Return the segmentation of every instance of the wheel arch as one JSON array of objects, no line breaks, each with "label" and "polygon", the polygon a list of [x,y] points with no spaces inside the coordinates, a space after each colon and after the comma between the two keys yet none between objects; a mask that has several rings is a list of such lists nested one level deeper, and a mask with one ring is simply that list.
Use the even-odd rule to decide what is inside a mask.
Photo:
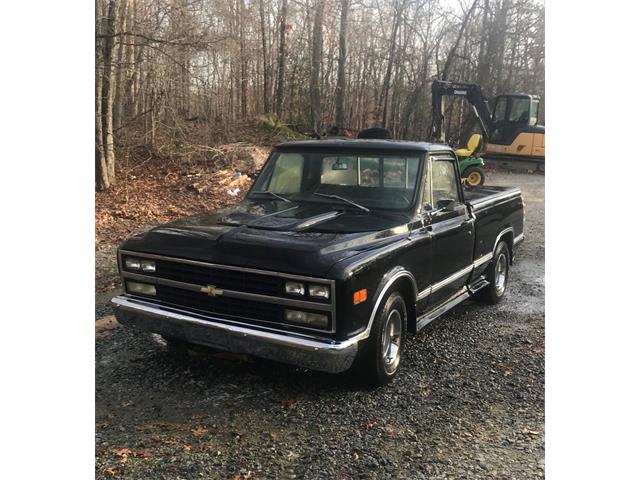
[{"label": "wheel arch", "polygon": [[509,250],[509,262],[512,266],[514,257],[513,253],[514,245],[514,231],[513,227],[508,227],[502,230],[501,230],[496,239],[492,253],[496,254],[495,253],[498,243],[502,240],[504,240]]},{"label": "wheel arch", "polygon": [[415,332],[416,316],[416,302],[418,291],[416,280],[412,273],[403,267],[399,266],[393,268],[383,275],[379,283],[374,296],[375,300],[370,316],[366,332],[368,337],[376,314],[381,307],[382,301],[386,294],[395,290],[399,291],[405,301],[407,309],[407,326],[409,331]]}]

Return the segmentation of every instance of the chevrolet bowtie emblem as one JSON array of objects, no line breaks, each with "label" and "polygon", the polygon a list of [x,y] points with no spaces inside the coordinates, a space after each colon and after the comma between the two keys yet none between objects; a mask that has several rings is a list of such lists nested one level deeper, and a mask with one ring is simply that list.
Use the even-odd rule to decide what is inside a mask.
[{"label": "chevrolet bowtie emblem", "polygon": [[208,285],[206,287],[202,287],[200,288],[200,292],[205,293],[209,296],[215,297],[216,296],[223,295],[224,291],[221,289],[216,288],[216,286]]}]

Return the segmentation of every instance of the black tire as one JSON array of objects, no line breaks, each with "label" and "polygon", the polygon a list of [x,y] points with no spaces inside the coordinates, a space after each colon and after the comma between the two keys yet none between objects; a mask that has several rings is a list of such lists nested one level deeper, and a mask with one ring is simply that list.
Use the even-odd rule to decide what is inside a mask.
[{"label": "black tire", "polygon": [[504,296],[508,284],[510,260],[510,251],[505,241],[500,241],[496,247],[493,258],[487,269],[487,279],[490,284],[478,292],[475,296],[481,301],[487,304],[494,305],[500,302]]},{"label": "black tire", "polygon": [[[399,370],[407,334],[407,310],[405,302],[400,292],[394,291],[386,296],[375,315],[369,338],[362,344],[352,370],[357,376],[358,381],[364,381],[366,385],[375,387],[387,384],[393,380]],[[396,343],[391,340],[392,347],[385,337],[391,338],[397,335],[397,328],[401,329]],[[382,355],[385,349],[389,356]]]},{"label": "black tire", "polygon": [[392,137],[391,133],[388,129],[380,127],[373,127],[361,131],[358,135],[358,139],[391,139]]},{"label": "black tire", "polygon": [[177,358],[181,358],[188,357],[189,353],[190,345],[189,343],[183,340],[171,337],[163,336],[163,338],[166,342],[167,346],[167,352],[172,356]]},{"label": "black tire", "polygon": [[[467,185],[474,187],[483,185],[485,181],[485,177],[484,173],[481,168],[476,167],[472,166],[467,168],[466,168],[462,175],[463,178],[467,178]],[[475,179],[472,184],[469,180],[470,178]],[[475,180],[477,177],[480,180]]]}]

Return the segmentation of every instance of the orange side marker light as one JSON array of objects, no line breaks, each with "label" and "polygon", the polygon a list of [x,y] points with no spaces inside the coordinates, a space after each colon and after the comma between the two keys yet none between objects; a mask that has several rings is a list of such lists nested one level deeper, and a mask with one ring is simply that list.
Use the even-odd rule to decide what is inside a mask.
[{"label": "orange side marker light", "polygon": [[367,291],[366,289],[362,289],[355,292],[354,291],[353,298],[353,304],[356,305],[363,302],[367,300]]}]

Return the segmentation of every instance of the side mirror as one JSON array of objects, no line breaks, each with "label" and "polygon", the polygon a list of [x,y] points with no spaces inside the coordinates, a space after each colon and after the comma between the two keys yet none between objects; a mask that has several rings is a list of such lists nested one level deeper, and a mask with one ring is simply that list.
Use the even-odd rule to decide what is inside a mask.
[{"label": "side mirror", "polygon": [[455,210],[455,206],[459,203],[452,199],[442,199],[437,202],[435,209],[429,204],[425,205],[426,212],[426,216],[431,220],[435,216],[442,212],[451,212]]},{"label": "side mirror", "polygon": [[455,200],[451,199],[442,199],[437,202],[437,209],[443,211],[453,211],[454,208],[457,202]]}]

